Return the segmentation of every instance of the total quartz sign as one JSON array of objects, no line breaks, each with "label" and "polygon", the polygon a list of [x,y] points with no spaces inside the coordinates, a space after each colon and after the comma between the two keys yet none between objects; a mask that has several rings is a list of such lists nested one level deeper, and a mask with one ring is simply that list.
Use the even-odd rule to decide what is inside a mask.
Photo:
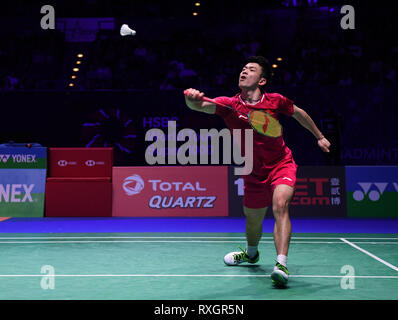
[{"label": "total quartz sign", "polygon": [[203,216],[228,216],[228,168],[224,166],[162,166],[152,167],[113,167],[113,208],[112,215],[122,217],[132,216],[141,217],[156,216],[160,217],[171,216],[190,216],[194,217]]}]

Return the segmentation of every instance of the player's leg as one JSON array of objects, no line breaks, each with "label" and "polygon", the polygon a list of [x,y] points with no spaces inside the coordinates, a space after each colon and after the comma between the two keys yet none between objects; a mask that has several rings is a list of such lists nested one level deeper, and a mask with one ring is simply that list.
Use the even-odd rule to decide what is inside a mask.
[{"label": "player's leg", "polygon": [[262,235],[263,222],[268,206],[270,206],[272,202],[272,189],[270,184],[267,180],[268,172],[261,172],[261,174],[244,176],[244,188],[243,209],[246,219],[246,225],[245,227],[247,244],[245,249],[240,248],[241,252],[231,252],[224,257],[224,262],[228,265],[237,265],[243,262],[256,263],[259,259],[258,245]]},{"label": "player's leg", "polygon": [[241,251],[231,252],[227,254],[224,258],[224,262],[228,265],[237,265],[245,262],[254,263],[258,262],[259,258],[258,245],[260,240],[262,236],[263,228],[263,221],[268,207],[254,209],[243,206],[244,212],[246,219],[246,225],[245,229],[246,233],[247,245],[244,251],[241,247]]},{"label": "player's leg", "polygon": [[286,285],[289,273],[287,269],[287,257],[289,248],[291,233],[291,223],[289,215],[289,208],[290,202],[294,194],[296,179],[297,166],[294,161],[293,158],[288,156],[288,157],[279,163],[271,172],[271,185],[273,189],[272,196],[272,207],[275,220],[274,233],[274,239],[277,256],[277,261],[273,271],[271,277],[275,285],[282,286]]},{"label": "player's leg", "polygon": [[294,188],[288,185],[280,184],[275,189],[273,195],[273,203],[272,207],[275,220],[274,233],[274,237],[275,247],[278,255],[283,255],[287,256],[290,242],[291,230],[291,223],[289,215],[289,205],[292,198],[294,192]]},{"label": "player's leg", "polygon": [[246,229],[245,227],[247,244],[245,250],[247,255],[251,261],[257,262],[259,260],[259,256],[258,245],[263,233],[263,221],[267,211],[267,207],[255,209],[244,206],[244,213],[246,217]]},{"label": "player's leg", "polygon": [[263,221],[268,207],[257,209],[247,208],[245,205],[243,208],[246,219],[246,226],[245,230],[246,232],[247,246],[257,246],[262,236],[263,230]]},{"label": "player's leg", "polygon": [[262,235],[262,227],[267,208],[272,202],[272,190],[269,184],[265,183],[265,179],[260,179],[256,176],[249,175],[244,177],[244,188],[243,209],[246,220],[246,225],[245,227],[247,244],[245,249],[240,248],[241,252],[231,252],[224,257],[224,262],[228,265],[237,265],[243,262],[256,263],[259,259],[259,254],[257,247]]},{"label": "player's leg", "polygon": [[277,254],[277,262],[271,275],[273,282],[277,285],[286,285],[288,279],[287,260],[291,234],[291,223],[289,215],[289,205],[294,193],[294,187],[287,185],[281,184],[276,186],[273,193],[273,202],[272,206],[275,219],[274,234],[274,241]]}]

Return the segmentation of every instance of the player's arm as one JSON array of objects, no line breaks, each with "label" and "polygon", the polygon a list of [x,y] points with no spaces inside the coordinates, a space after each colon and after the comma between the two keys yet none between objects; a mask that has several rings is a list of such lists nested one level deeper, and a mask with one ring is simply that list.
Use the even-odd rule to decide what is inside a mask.
[{"label": "player's arm", "polygon": [[318,141],[318,146],[325,152],[329,152],[330,142],[325,138],[312,119],[307,113],[307,112],[300,108],[295,105],[293,105],[294,109],[294,114],[292,115],[294,119],[296,119],[301,125],[307,129],[315,136]]},{"label": "player's arm", "polygon": [[216,105],[202,100],[204,93],[199,91],[191,88],[184,91],[186,105],[191,109],[197,111],[206,113],[211,114],[215,114],[216,110]]}]

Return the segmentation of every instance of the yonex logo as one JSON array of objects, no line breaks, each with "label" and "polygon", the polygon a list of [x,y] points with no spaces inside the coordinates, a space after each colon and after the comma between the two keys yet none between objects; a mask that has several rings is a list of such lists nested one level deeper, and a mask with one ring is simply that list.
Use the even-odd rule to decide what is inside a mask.
[{"label": "yonex logo", "polygon": [[138,194],[143,190],[144,186],[144,182],[142,178],[138,175],[135,174],[126,178],[125,178],[122,188],[123,186],[124,192],[125,190],[126,195],[131,196],[137,194]]},{"label": "yonex logo", "polygon": [[[370,200],[374,202],[379,200],[381,196],[385,191],[389,183],[385,182],[374,182],[376,183],[368,182],[358,182],[358,184],[361,188],[363,190],[358,190],[354,191],[353,196],[354,200],[359,201],[365,200],[364,199],[366,195],[367,195]],[[393,183],[394,188],[398,193],[398,185],[397,183]],[[377,190],[370,190],[373,185],[374,185]]]},{"label": "yonex logo", "polygon": [[35,185],[33,184],[28,185],[26,184],[0,184],[0,203],[3,202],[9,203],[30,202],[35,202],[32,198],[32,191]]},{"label": "yonex logo", "polygon": [[2,162],[6,163],[10,157],[9,153],[8,155],[7,153],[6,155],[0,154],[0,162]]}]

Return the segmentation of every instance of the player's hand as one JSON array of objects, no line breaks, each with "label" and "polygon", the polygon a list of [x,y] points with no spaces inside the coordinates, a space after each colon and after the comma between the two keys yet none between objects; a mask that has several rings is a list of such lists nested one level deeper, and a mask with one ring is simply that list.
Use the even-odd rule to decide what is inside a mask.
[{"label": "player's hand", "polygon": [[324,137],[318,140],[318,145],[322,150],[324,152],[330,153],[328,152],[330,152],[329,148],[331,145],[331,143]]},{"label": "player's hand", "polygon": [[184,93],[186,101],[187,102],[195,103],[196,102],[201,102],[205,94],[204,93],[192,88],[184,90]]}]

